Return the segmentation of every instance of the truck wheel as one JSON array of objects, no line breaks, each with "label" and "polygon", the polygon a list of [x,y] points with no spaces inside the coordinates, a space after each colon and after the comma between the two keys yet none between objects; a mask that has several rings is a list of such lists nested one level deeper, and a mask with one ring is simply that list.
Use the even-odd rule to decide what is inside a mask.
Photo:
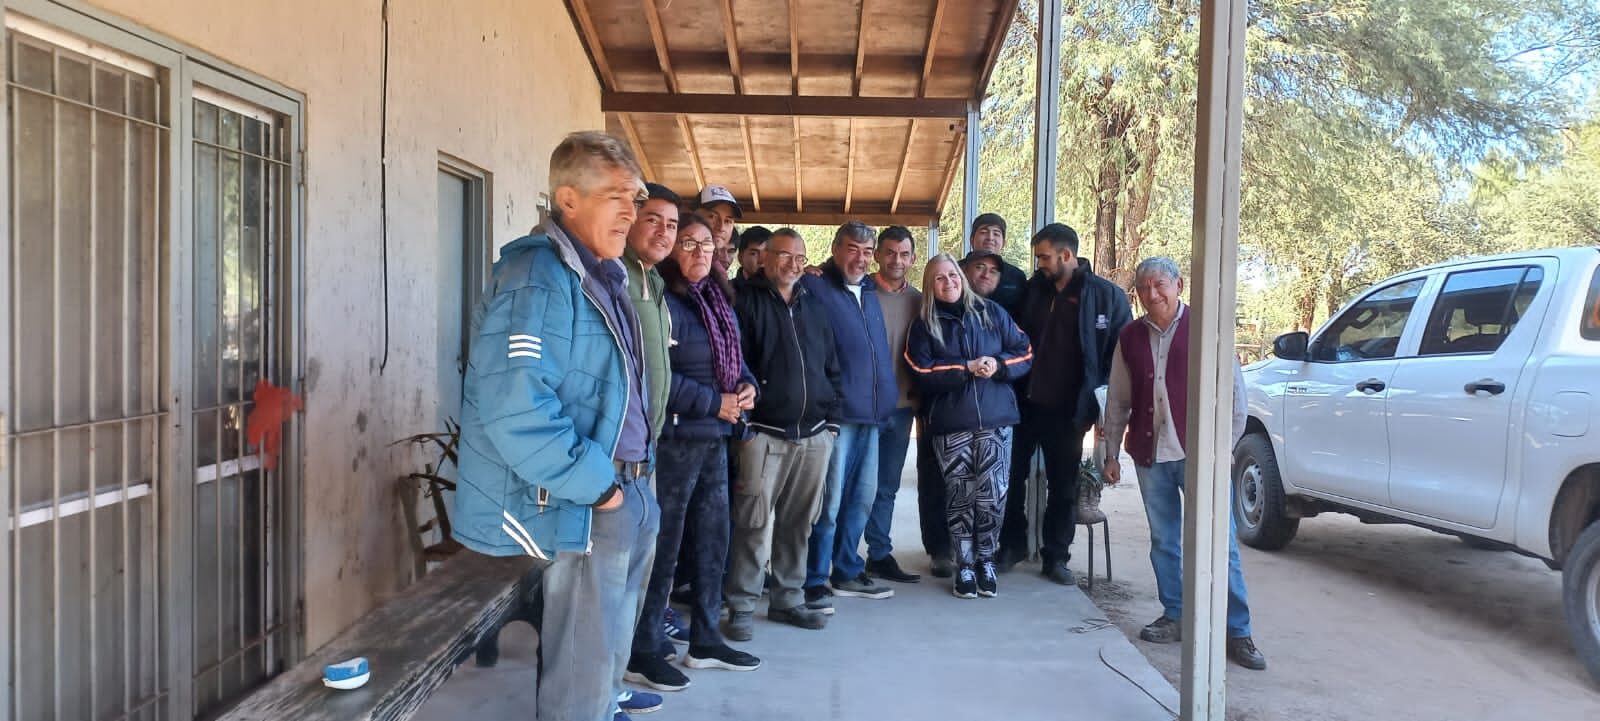
[{"label": "truck wheel", "polygon": [[1286,546],[1298,532],[1299,519],[1287,515],[1285,494],[1270,440],[1264,434],[1256,433],[1244,437],[1235,450],[1233,465],[1233,499],[1235,520],[1239,540],[1250,546],[1265,550],[1277,550]]},{"label": "truck wheel", "polygon": [[1563,591],[1565,612],[1573,644],[1578,656],[1595,682],[1600,682],[1600,521],[1591,524],[1578,538],[1565,560],[1563,574]]}]

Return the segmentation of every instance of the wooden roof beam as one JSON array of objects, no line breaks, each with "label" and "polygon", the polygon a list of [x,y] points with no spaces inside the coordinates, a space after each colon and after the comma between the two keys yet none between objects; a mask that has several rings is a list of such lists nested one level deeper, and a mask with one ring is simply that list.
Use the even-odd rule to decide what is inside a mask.
[{"label": "wooden roof beam", "polygon": [[754,161],[753,146],[747,117],[741,116],[740,122],[745,162],[750,184],[752,205],[754,210],[758,212],[761,210],[761,201]]},{"label": "wooden roof beam", "polygon": [[787,0],[788,20],[789,29],[791,73],[791,94],[796,96],[800,94],[798,82],[799,78],[799,42],[798,17],[796,5],[797,0]]},{"label": "wooden roof beam", "polygon": [[1003,0],[1003,4],[998,12],[994,37],[990,38],[991,45],[976,87],[975,100],[980,102],[986,94],[988,85],[995,67],[1005,39],[1014,20],[1019,0]]},{"label": "wooden roof beam", "polygon": [[581,32],[584,44],[586,45],[597,72],[603,84],[603,90],[614,90],[618,87],[613,73],[589,11],[586,0],[569,0],[569,8]]},{"label": "wooden roof beam", "polygon": [[[736,94],[743,95],[745,91],[742,66],[737,38],[736,25],[732,5],[732,0],[722,0],[720,5],[723,21],[729,68],[734,80]],[[752,188],[755,181],[752,176]]]},{"label": "wooden roof beam", "polygon": [[674,93],[679,91],[676,75],[673,69],[666,41],[664,29],[659,12],[654,0],[642,0],[654,47],[659,65],[665,79],[669,92]]},{"label": "wooden roof beam", "polygon": [[802,162],[800,120],[799,116],[792,117],[795,176],[795,204],[797,212],[803,212],[803,187],[801,174]]},{"label": "wooden roof beam", "polygon": [[860,10],[857,23],[858,33],[852,88],[852,95],[860,97],[866,46],[866,29],[865,22],[867,17],[869,0],[861,0]]},{"label": "wooden roof beam", "polygon": [[970,100],[963,98],[934,98],[752,95],[655,93],[633,92],[603,92],[601,101],[604,112],[715,115],[887,118],[903,119],[909,117],[965,120]]},{"label": "wooden roof beam", "polygon": [[860,221],[872,226],[903,225],[909,228],[926,227],[938,220],[938,214],[922,211],[895,213],[885,212],[880,209],[842,213],[836,203],[831,209],[814,209],[810,211],[775,209],[760,212],[746,211],[740,221],[741,225],[765,225],[769,226],[802,225],[837,226],[852,220]]},{"label": "wooden roof beam", "polygon": [[848,214],[851,210],[853,199],[854,171],[854,158],[857,135],[855,119],[851,118],[849,122],[847,161],[847,180],[844,204],[844,211]]},{"label": "wooden roof beam", "polygon": [[936,209],[939,215],[943,213],[957,168],[960,163],[965,150],[966,134],[970,129],[958,134],[953,145],[953,151],[946,165],[945,177],[941,184],[941,188],[936,201]]},{"label": "wooden roof beam", "polygon": [[628,114],[618,114],[619,120],[625,132],[626,137],[630,144],[640,165],[644,172],[646,181],[654,182],[659,175],[649,160],[632,119]]},{"label": "wooden roof beam", "polygon": [[683,139],[684,146],[690,157],[697,182],[696,193],[706,186],[706,179],[702,163],[698,152],[698,148],[687,115],[679,114],[676,119]]},{"label": "wooden roof beam", "polygon": [[904,149],[902,153],[902,160],[898,173],[890,208],[891,213],[897,213],[910,161],[910,154],[916,129],[917,119],[913,118],[908,121],[908,133]]},{"label": "wooden roof beam", "polygon": [[[946,5],[946,0],[937,0],[927,41],[923,67],[918,90],[918,97],[926,97],[928,84],[931,76],[935,58],[938,38],[941,32]],[[980,99],[985,93],[985,88],[981,86],[977,88],[977,95]]]}]

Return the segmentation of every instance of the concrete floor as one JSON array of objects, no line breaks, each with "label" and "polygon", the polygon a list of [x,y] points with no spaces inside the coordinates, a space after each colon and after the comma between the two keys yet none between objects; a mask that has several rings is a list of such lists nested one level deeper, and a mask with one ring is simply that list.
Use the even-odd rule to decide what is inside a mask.
[{"label": "concrete floor", "polygon": [[[949,582],[926,577],[918,584],[894,584],[897,596],[885,601],[836,598],[837,613],[824,631],[809,631],[767,622],[758,608],[755,640],[737,646],[764,659],[757,671],[686,670],[693,684],[684,691],[666,694],[666,708],[647,717],[652,721],[722,719],[876,721],[911,719],[1038,721],[1073,720],[1170,721],[1179,702],[1174,688],[1079,589],[1058,586],[1041,579],[1033,562],[1001,577],[998,598],[963,600],[951,597]],[[502,635],[502,659],[495,669],[478,669],[469,662],[420,710],[421,721],[456,721],[460,719],[533,719],[536,634],[524,624],[515,624]],[[914,481],[909,472],[897,503],[895,536],[898,560],[910,570],[926,573],[926,561],[917,536]],[[1080,532],[1073,565],[1084,574],[1085,535]]]}]

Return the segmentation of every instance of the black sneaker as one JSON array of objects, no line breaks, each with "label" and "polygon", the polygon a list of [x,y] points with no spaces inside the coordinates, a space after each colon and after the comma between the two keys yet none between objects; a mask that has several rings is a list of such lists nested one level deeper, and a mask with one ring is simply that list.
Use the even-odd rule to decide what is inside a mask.
[{"label": "black sneaker", "polygon": [[832,600],[833,592],[827,585],[804,587],[805,608],[826,615],[833,615],[835,611]]},{"label": "black sneaker", "polygon": [[846,579],[836,574],[831,578],[831,584],[835,595],[876,600],[888,599],[894,596],[894,590],[874,583],[864,571],[851,579]]},{"label": "black sneaker", "polygon": [[628,682],[662,691],[681,691],[690,685],[689,678],[668,662],[652,653],[644,656],[634,655],[630,658],[624,678]]},{"label": "black sneaker", "polygon": [[907,572],[899,567],[897,561],[891,554],[881,559],[875,560],[869,560],[866,564],[865,570],[869,573],[885,580],[902,583],[916,583],[920,581],[921,575]]},{"label": "black sneaker", "polygon": [[1253,670],[1263,670],[1268,666],[1264,657],[1255,646],[1250,636],[1234,638],[1228,638],[1226,645],[1226,656],[1242,667]]},{"label": "black sneaker", "polygon": [[1140,639],[1148,642],[1161,644],[1178,642],[1182,640],[1182,627],[1180,622],[1164,615],[1142,628],[1139,635]]},{"label": "black sneaker", "polygon": [[956,565],[953,559],[947,555],[931,556],[930,571],[931,575],[936,578],[949,578],[953,576],[956,570]]},{"label": "black sneaker", "polygon": [[684,665],[696,669],[721,669],[737,671],[749,671],[757,669],[761,664],[760,659],[750,654],[730,648],[726,645],[705,646],[690,646]]},{"label": "black sneaker", "polygon": [[972,566],[962,566],[957,573],[953,589],[953,593],[957,598],[972,599],[977,597],[977,586],[976,575]]},{"label": "black sneaker", "polygon": [[1072,586],[1076,585],[1075,575],[1064,560],[1058,561],[1046,560],[1040,572],[1044,577],[1053,582],[1061,585]]},{"label": "black sneaker", "polygon": [[993,561],[983,561],[978,565],[976,584],[978,595],[991,598],[997,596],[997,571]]},{"label": "black sneaker", "polygon": [[827,616],[819,612],[808,609],[802,605],[791,608],[781,609],[769,609],[768,618],[773,621],[812,630],[819,630],[825,628],[827,621]]}]

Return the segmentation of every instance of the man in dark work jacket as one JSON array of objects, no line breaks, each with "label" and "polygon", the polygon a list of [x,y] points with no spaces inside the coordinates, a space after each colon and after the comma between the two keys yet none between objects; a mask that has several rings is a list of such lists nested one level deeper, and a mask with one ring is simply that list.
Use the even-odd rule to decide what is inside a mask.
[{"label": "man in dark work jacket", "polygon": [[1087,260],[1078,257],[1079,238],[1072,228],[1058,223],[1045,226],[1034,236],[1032,246],[1038,271],[1029,282],[1017,320],[1030,339],[1035,353],[1033,371],[1017,387],[1022,422],[1016,427],[1006,511],[1000,539],[1000,569],[1006,570],[1027,556],[1027,480],[1035,450],[1043,449],[1047,479],[1045,509],[1042,519],[1042,575],[1061,585],[1075,585],[1075,578],[1067,563],[1075,534],[1077,483],[1084,436],[1100,416],[1093,390],[1107,383],[1119,333],[1132,317],[1127,295],[1119,286],[1094,274]]}]

